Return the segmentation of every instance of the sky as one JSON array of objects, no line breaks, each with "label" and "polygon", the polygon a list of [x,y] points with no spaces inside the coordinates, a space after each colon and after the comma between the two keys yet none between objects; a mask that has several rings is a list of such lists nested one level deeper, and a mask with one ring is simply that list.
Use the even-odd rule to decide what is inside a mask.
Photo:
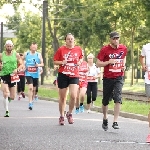
[{"label": "sky", "polygon": [[[14,15],[14,13],[13,6],[10,4],[4,4],[2,8],[1,10],[0,8],[0,22],[4,22],[5,24],[6,20],[6,16],[10,16]],[[36,13],[40,10],[37,10],[34,6],[30,5],[29,6],[29,1],[31,0],[23,0],[24,3],[21,4],[19,10],[20,8],[20,13],[21,11],[23,6],[25,6],[26,10],[27,11],[31,10]],[[42,4],[43,0],[32,0],[32,3],[38,3]]]}]

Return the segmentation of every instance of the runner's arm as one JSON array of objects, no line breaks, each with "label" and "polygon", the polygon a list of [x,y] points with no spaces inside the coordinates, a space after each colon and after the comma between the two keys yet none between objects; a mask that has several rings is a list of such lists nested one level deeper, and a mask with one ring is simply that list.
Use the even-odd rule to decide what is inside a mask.
[{"label": "runner's arm", "polygon": [[22,69],[24,64],[23,65],[23,61],[20,56],[18,52],[16,55],[18,64],[20,64],[18,68],[17,67],[17,72]]},{"label": "runner's arm", "polygon": [[97,58],[96,66],[99,67],[104,67],[110,64],[109,61],[104,61],[106,62],[101,61],[98,59]]},{"label": "runner's arm", "polygon": [[55,60],[54,62],[53,60],[53,64],[56,65],[64,65],[68,62],[66,60],[60,61]]},{"label": "runner's arm", "polygon": [[142,70],[145,71],[146,71],[145,58],[145,56],[140,55],[140,60],[139,58],[140,62],[141,66],[142,66]]},{"label": "runner's arm", "polygon": [[44,66],[43,59],[42,55],[40,54],[39,53],[40,63],[41,64],[36,64],[37,67],[43,67]]}]

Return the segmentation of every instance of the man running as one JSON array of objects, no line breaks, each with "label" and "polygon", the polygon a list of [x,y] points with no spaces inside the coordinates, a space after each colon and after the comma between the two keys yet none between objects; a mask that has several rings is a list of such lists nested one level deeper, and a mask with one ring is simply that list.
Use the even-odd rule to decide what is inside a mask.
[{"label": "man running", "polygon": [[[145,92],[149,102],[150,102],[150,57],[149,59],[150,55],[150,43],[145,44],[147,45],[143,45],[140,57],[140,63],[142,67],[142,70],[145,71],[145,77],[144,75],[145,79]],[[150,104],[148,104],[149,106],[148,120],[149,126],[149,133],[146,139],[146,142],[149,143],[150,143]]]},{"label": "man running", "polygon": [[[114,109],[114,117],[112,127],[115,129],[119,129],[118,123],[117,122],[121,106],[122,102],[122,92],[123,84],[124,80],[123,79],[125,68],[126,58],[127,52],[127,48],[123,44],[119,44],[120,37],[118,32],[111,32],[110,35],[110,44],[107,45],[103,47],[102,48],[98,54],[97,59],[97,66],[100,67],[104,67],[103,80],[103,97],[102,101],[103,119],[102,127],[106,132],[108,129],[108,118],[107,114],[108,110],[108,105],[111,98],[113,98],[115,104]],[[113,92],[113,97],[112,95]]]},{"label": "man running", "polygon": [[36,43],[34,41],[30,46],[30,50],[24,53],[23,59],[25,60],[25,65],[26,69],[25,74],[28,86],[28,91],[29,105],[29,109],[32,110],[33,108],[33,100],[35,96],[36,90],[37,85],[38,87],[38,80],[40,75],[39,73],[39,69],[37,68],[42,67],[44,66],[43,61],[43,59],[41,53],[37,52],[37,47],[38,47]]},{"label": "man running", "polygon": [[[12,41],[11,40],[7,40],[5,44],[6,51],[4,51],[1,53],[0,54],[0,62],[1,62],[0,66],[1,70],[0,72],[1,80],[1,84],[4,98],[3,103],[4,101],[4,107],[6,111],[4,118],[5,117],[9,117],[8,101],[13,100],[14,100],[16,93],[16,82],[20,81],[19,80],[19,76],[18,78],[17,72],[21,69],[22,65],[22,62],[20,58],[20,55],[15,51],[13,49],[14,46]],[[20,65],[17,69],[17,64],[21,64]]]}]

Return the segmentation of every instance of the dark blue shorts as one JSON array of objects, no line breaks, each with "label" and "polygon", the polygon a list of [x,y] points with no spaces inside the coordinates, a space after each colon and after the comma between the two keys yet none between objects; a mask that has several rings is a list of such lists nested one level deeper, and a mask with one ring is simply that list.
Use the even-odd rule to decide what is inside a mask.
[{"label": "dark blue shorts", "polygon": [[16,81],[15,83],[11,83],[11,78],[10,74],[2,76],[1,77],[1,82],[5,84],[9,84],[8,85],[9,88],[17,86],[16,85]]},{"label": "dark blue shorts", "polygon": [[30,76],[26,76],[27,84],[33,84],[33,87],[37,87],[38,86],[39,80],[38,78],[34,78]]},{"label": "dark blue shorts", "polygon": [[103,96],[102,103],[105,107],[106,106],[108,105],[110,100],[113,99],[114,101],[114,103],[122,103],[122,90],[123,84],[124,80],[123,82],[123,78],[121,75],[120,77],[114,78],[103,78]]}]

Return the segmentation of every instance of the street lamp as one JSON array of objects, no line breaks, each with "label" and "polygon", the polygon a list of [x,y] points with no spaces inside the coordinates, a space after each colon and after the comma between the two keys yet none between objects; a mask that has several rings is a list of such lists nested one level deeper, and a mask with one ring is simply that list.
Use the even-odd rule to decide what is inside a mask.
[{"label": "street lamp", "polygon": [[1,44],[0,48],[0,52],[4,51],[3,50],[3,22],[1,22],[1,37],[0,46]]},{"label": "street lamp", "polygon": [[47,10],[48,6],[48,2],[49,1],[45,0],[43,2],[43,13],[42,28],[42,54],[44,66],[43,69],[43,74],[41,76],[41,85],[43,85],[44,81],[44,77],[46,73],[46,68],[45,67],[46,63],[46,59],[45,55],[46,51],[46,46],[45,42],[46,44],[45,39],[46,35],[45,34],[46,31],[45,30],[46,17],[48,16],[48,8]]}]

